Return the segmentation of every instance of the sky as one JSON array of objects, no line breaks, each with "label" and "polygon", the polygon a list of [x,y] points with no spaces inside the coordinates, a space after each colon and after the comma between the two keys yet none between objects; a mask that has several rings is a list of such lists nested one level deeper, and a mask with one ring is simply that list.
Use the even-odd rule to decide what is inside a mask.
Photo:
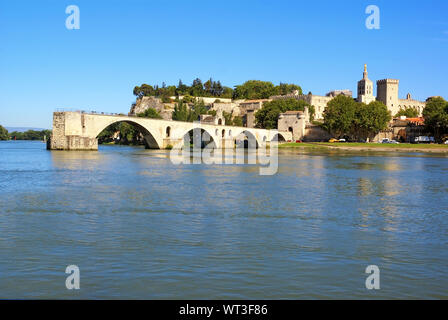
[{"label": "sky", "polygon": [[[4,126],[51,128],[53,112],[59,109],[91,110],[109,112],[127,113],[135,99],[132,88],[143,83],[176,85],[180,79],[189,85],[196,76],[206,81],[211,77],[231,87],[252,79],[270,81],[276,84],[283,82],[299,84],[304,92],[323,95],[334,89],[350,89],[356,94],[357,81],[362,78],[363,64],[368,63],[369,78],[373,81],[386,78],[400,79],[400,97],[404,98],[409,91],[415,99],[424,100],[429,96],[440,95],[448,99],[448,0],[405,0],[284,1],[244,0],[204,1],[200,0],[177,1],[54,0],[14,1],[0,0],[0,124]],[[80,11],[80,30],[66,29],[66,8],[70,5],[77,5]],[[367,30],[365,23],[368,16],[365,11],[368,5],[376,5],[380,10],[380,29]]]}]

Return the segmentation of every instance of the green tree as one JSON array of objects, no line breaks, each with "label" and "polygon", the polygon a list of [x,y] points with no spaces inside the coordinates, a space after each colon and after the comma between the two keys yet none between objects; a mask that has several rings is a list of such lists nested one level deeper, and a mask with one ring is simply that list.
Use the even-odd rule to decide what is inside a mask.
[{"label": "green tree", "polygon": [[275,86],[270,82],[255,80],[250,80],[242,84],[235,87],[233,99],[266,99],[273,95],[277,93]]},{"label": "green tree", "polygon": [[314,121],[315,117],[315,107],[314,105],[310,105],[309,108],[309,121],[312,122]]},{"label": "green tree", "polygon": [[187,94],[188,92],[189,87],[187,85],[183,84],[182,80],[179,80],[178,85],[176,89],[176,95],[178,96]]},{"label": "green tree", "polygon": [[4,127],[0,125],[0,140],[9,140],[9,137],[8,130],[4,128]]},{"label": "green tree", "polygon": [[239,116],[235,116],[233,119],[233,126],[237,126],[242,127],[243,125],[243,119]]},{"label": "green tree", "polygon": [[205,105],[203,100],[199,100],[201,101],[196,101],[192,106],[189,111],[187,121],[191,122],[196,121],[198,120],[200,115],[209,113],[208,112],[208,110],[206,106]]},{"label": "green tree", "polygon": [[101,144],[113,142],[113,134],[114,136],[115,132],[120,131],[120,123],[117,123],[110,125],[103,130],[98,136],[98,143]]},{"label": "green tree", "polygon": [[199,97],[204,96],[204,88],[201,79],[197,78],[194,80],[193,81],[192,85],[190,88],[189,92],[191,96]]},{"label": "green tree", "polygon": [[288,111],[304,111],[305,107],[309,107],[309,104],[302,100],[298,100],[294,98],[289,98],[287,99],[279,99],[264,103],[262,108],[255,113],[256,122],[256,126],[260,128],[269,129],[274,129],[278,128],[278,119],[281,113]]},{"label": "green tree", "polygon": [[120,144],[131,145],[137,145],[142,144],[141,136],[139,131],[135,126],[125,122],[121,122],[119,125],[120,137],[121,137],[120,142]]},{"label": "green tree", "polygon": [[23,132],[20,132],[14,131],[9,133],[10,138],[14,140],[24,140],[23,137]]},{"label": "green tree", "polygon": [[416,108],[410,107],[406,107],[405,109],[401,108],[396,114],[395,117],[398,118],[402,116],[406,116],[408,118],[413,118],[418,117],[419,113],[419,112]]},{"label": "green tree", "polygon": [[8,134],[11,139],[20,140],[44,140],[44,137],[48,139],[51,135],[51,130],[45,130],[39,131],[33,130],[29,130],[25,132],[19,132],[15,131]]},{"label": "green tree", "polygon": [[146,84],[141,84],[143,85],[134,87],[133,94],[140,98],[144,96],[151,96],[155,95],[155,91],[154,87],[151,86]]},{"label": "green tree", "polygon": [[188,121],[189,112],[188,109],[187,104],[183,101],[181,101],[177,103],[176,102],[175,107],[172,116],[172,120],[179,121]]},{"label": "green tree", "polygon": [[233,121],[232,118],[232,114],[228,112],[224,111],[223,110],[222,114],[224,118],[225,124],[228,125],[232,125]]},{"label": "green tree", "polygon": [[425,126],[429,132],[433,133],[435,138],[438,140],[440,140],[442,134],[446,133],[448,130],[448,102],[441,97],[436,97],[427,100],[426,106],[423,111],[423,115],[425,123]]},{"label": "green tree", "polygon": [[301,95],[303,94],[302,89],[300,86],[294,84],[280,83],[280,85],[276,87],[277,94],[280,95],[286,95],[291,93],[296,90],[297,90],[299,95]]},{"label": "green tree", "polygon": [[162,117],[159,112],[155,109],[150,107],[143,112],[136,115],[139,117],[147,118],[158,119],[162,119]]},{"label": "green tree", "polygon": [[353,98],[342,95],[339,95],[327,103],[327,106],[324,112],[324,122],[323,127],[332,134],[338,137],[340,137],[346,134],[352,134],[353,126],[355,119],[357,107],[357,102]]},{"label": "green tree", "polygon": [[391,119],[391,114],[386,105],[378,101],[374,101],[367,105],[363,103],[358,103],[357,108],[355,113],[355,117],[352,129],[352,136],[358,139],[372,139],[381,131],[386,129]]},{"label": "green tree", "polygon": [[233,96],[233,89],[229,87],[223,87],[222,93],[220,97],[222,98],[231,99]]}]

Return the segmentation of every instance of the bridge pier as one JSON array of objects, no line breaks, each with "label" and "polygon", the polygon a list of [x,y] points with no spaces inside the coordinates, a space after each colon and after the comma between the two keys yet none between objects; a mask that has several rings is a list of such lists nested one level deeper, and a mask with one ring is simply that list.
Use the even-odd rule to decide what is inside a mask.
[{"label": "bridge pier", "polygon": [[53,129],[50,141],[47,145],[47,149],[54,150],[98,150],[98,139],[82,135],[82,126],[77,126],[73,124],[77,123],[82,124],[81,113],[71,112],[55,112],[53,116]]}]

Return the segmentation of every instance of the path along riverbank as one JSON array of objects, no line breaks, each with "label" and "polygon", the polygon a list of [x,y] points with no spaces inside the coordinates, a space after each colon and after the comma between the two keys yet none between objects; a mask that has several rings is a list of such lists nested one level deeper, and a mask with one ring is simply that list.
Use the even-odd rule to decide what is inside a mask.
[{"label": "path along riverbank", "polygon": [[448,153],[448,145],[430,144],[391,144],[369,143],[331,143],[318,142],[314,143],[288,143],[280,144],[278,147],[282,149],[299,148],[316,150],[321,149],[337,150],[352,151],[371,151],[386,152],[390,151],[397,152],[416,152],[439,153]]}]

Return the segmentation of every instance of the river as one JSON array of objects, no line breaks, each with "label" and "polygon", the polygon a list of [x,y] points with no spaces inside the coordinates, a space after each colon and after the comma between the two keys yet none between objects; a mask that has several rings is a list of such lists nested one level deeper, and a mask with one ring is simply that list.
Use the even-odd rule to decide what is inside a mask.
[{"label": "river", "polygon": [[[74,299],[87,298],[174,299],[321,299],[448,298],[448,158],[442,155],[426,154],[347,152],[279,150],[279,172],[273,176],[261,176],[256,165],[173,165],[167,151],[121,146],[100,146],[99,152],[48,152],[42,142],[0,142],[0,298],[53,298]],[[376,264],[380,270],[380,290],[367,290],[365,268]],[[66,290],[67,265],[77,265],[80,271],[80,290]]]}]

